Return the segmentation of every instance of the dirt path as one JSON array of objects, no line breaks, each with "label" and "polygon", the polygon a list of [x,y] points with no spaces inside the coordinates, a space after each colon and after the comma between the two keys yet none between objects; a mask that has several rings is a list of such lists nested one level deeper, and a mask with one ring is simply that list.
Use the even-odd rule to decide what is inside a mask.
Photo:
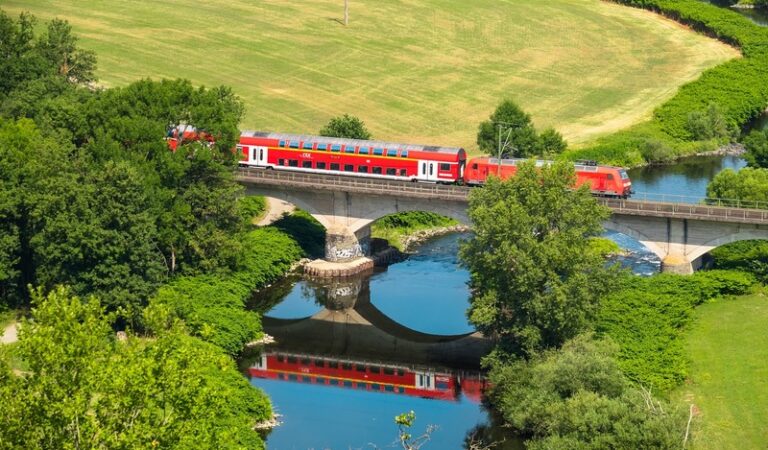
[{"label": "dirt path", "polygon": [[267,205],[267,212],[263,218],[255,224],[258,226],[265,226],[270,224],[281,218],[285,213],[290,214],[295,210],[295,206],[287,202],[277,199],[269,197],[265,197]]},{"label": "dirt path", "polygon": [[0,343],[5,344],[13,343],[17,341],[17,328],[18,322],[13,322],[5,327],[3,335],[0,338]]}]

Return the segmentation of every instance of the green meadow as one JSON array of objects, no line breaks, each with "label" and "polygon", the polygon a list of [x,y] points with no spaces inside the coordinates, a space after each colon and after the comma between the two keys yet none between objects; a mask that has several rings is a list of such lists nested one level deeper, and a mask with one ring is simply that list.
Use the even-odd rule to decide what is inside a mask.
[{"label": "green meadow", "polygon": [[768,340],[768,300],[764,289],[757,294],[720,300],[702,305],[696,308],[692,329],[687,334],[688,355],[691,361],[689,380],[681,390],[681,394],[687,404],[693,403],[696,408],[693,439],[695,449],[765,449],[768,442]]},{"label": "green meadow", "polygon": [[703,70],[738,55],[738,51],[649,12],[597,0],[350,0],[350,25],[342,26],[343,0],[219,0],[204,2],[125,0],[72,1],[68,0],[4,0],[0,6],[13,16],[26,9],[44,21],[57,16],[69,20],[85,47],[98,52],[100,84],[119,87],[140,78],[184,77],[199,85],[231,85],[248,106],[242,128],[315,134],[330,117],[348,112],[363,119],[378,139],[465,146],[472,151],[478,122],[486,118],[503,97],[513,98],[532,114],[537,127],[555,126],[572,144],[584,143],[649,117],[654,107],[673,95],[678,86],[697,77]]}]

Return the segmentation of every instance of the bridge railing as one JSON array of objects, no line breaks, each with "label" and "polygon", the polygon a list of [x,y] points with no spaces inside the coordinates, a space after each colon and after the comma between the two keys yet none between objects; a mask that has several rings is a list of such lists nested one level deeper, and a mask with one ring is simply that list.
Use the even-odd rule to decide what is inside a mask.
[{"label": "bridge railing", "polygon": [[636,201],[684,204],[692,204],[733,208],[764,209],[768,210],[768,202],[735,199],[715,198],[711,198],[699,196],[691,196],[671,194],[666,194],[642,192],[636,192],[632,194],[631,199]]},{"label": "bridge railing", "polygon": [[678,216],[683,218],[720,219],[726,221],[730,220],[743,221],[751,223],[768,223],[768,209],[756,209],[699,204],[663,202],[656,201],[628,200],[604,198],[599,200],[602,204],[611,208],[614,212],[637,215]]}]

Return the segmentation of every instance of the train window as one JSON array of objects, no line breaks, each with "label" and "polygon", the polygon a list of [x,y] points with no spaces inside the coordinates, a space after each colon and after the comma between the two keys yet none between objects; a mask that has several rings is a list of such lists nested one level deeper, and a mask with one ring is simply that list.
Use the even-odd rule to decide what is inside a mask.
[{"label": "train window", "polygon": [[342,363],[342,369],[345,370],[351,370],[352,368],[352,364],[350,363]]},{"label": "train window", "polygon": [[277,357],[277,361],[280,362],[284,362],[284,356],[282,355],[278,355]]},{"label": "train window", "polygon": [[291,381],[298,381],[298,379],[297,375],[293,374],[289,374],[288,376],[288,380]]},{"label": "train window", "polygon": [[298,167],[298,160],[294,160],[290,159],[292,160],[288,160],[288,165],[291,167]]},{"label": "train window", "polygon": [[450,164],[446,163],[441,163],[440,166],[440,171],[450,171]]},{"label": "train window", "polygon": [[332,369],[338,369],[338,362],[334,361],[329,361],[328,363],[328,367]]},{"label": "train window", "polygon": [[291,141],[289,145],[290,148],[299,148],[299,141]]},{"label": "train window", "polygon": [[394,368],[388,367],[384,367],[383,369],[383,373],[386,375],[394,375],[395,371],[394,372]]},{"label": "train window", "polygon": [[407,170],[405,169],[400,169],[400,176],[407,176]]},{"label": "train window", "polygon": [[336,171],[340,170],[340,165],[337,163],[331,163],[330,166],[330,170],[334,170]]},{"label": "train window", "polygon": [[316,377],[315,382],[317,384],[324,384],[326,383],[326,379],[322,377]]},{"label": "train window", "polygon": [[383,149],[381,148],[374,148],[373,150],[373,154],[377,156],[382,156],[383,154]]},{"label": "train window", "polygon": [[365,372],[366,370],[366,366],[363,364],[356,364],[356,370],[359,372]]},{"label": "train window", "polygon": [[609,174],[608,173],[607,178],[609,181],[613,181],[614,179],[614,178],[613,174]]},{"label": "train window", "polygon": [[619,172],[622,180],[626,179],[630,178],[625,170],[620,170]]},{"label": "train window", "polygon": [[368,173],[368,166],[358,166],[358,172],[363,173]]},{"label": "train window", "polygon": [[397,369],[397,372],[398,376],[404,376],[404,370],[402,369]]},{"label": "train window", "polygon": [[360,147],[359,150],[359,154],[365,154],[365,155],[369,154],[370,148],[368,147]]},{"label": "train window", "polygon": [[403,394],[405,391],[403,387],[398,387],[398,393]]},{"label": "train window", "polygon": [[310,359],[308,358],[302,358],[301,360],[301,364],[304,365],[309,365],[310,363]]},{"label": "train window", "polygon": [[354,172],[354,166],[350,164],[345,164],[344,167],[344,171],[349,172]]},{"label": "train window", "polygon": [[297,362],[297,358],[292,356],[288,356],[287,358],[287,362],[291,364],[295,364]]},{"label": "train window", "polygon": [[351,388],[352,386],[352,381],[348,380],[345,380],[343,384],[344,387]]},{"label": "train window", "polygon": [[366,384],[362,382],[356,382],[356,388],[359,389],[366,389]]},{"label": "train window", "polygon": [[281,373],[278,374],[278,379],[283,380],[285,379],[285,374]]},{"label": "train window", "polygon": [[386,174],[388,175],[392,175],[392,176],[396,175],[396,169],[394,168],[387,168],[386,170]]},{"label": "train window", "polygon": [[317,162],[316,164],[316,168],[318,169],[325,170],[326,168],[326,163],[324,162]]},{"label": "train window", "polygon": [[330,379],[330,383],[329,384],[334,386],[338,386],[339,382],[339,380],[335,379]]},{"label": "train window", "polygon": [[372,383],[374,384],[371,384],[371,389],[376,391],[380,390],[380,385],[376,383]]},{"label": "train window", "polygon": [[317,145],[316,149],[320,151],[327,151],[329,146],[329,144],[317,144]]},{"label": "train window", "polygon": [[314,363],[315,366],[318,367],[324,367],[325,365],[325,361],[323,360],[315,360]]},{"label": "train window", "polygon": [[279,147],[285,147],[285,142],[284,140],[280,140],[279,143]]},{"label": "train window", "polygon": [[339,144],[335,144],[331,145],[331,151],[334,152],[340,152],[341,150],[341,145]]},{"label": "train window", "polygon": [[312,161],[302,161],[302,167],[305,168],[312,168]]},{"label": "train window", "polygon": [[474,169],[478,169],[478,165],[477,163],[473,163],[471,168]]},{"label": "train window", "polygon": [[401,150],[400,157],[404,158],[408,157],[408,152],[407,150],[403,150],[402,152]]},{"label": "train window", "polygon": [[394,392],[394,386],[390,385],[385,385],[385,391],[388,392]]},{"label": "train window", "polygon": [[285,159],[281,159],[283,158],[279,159],[278,160],[278,165],[283,166],[285,165]]},{"label": "train window", "polygon": [[347,153],[355,153],[355,147],[353,146],[346,146],[344,152]]},{"label": "train window", "polygon": [[370,366],[369,371],[370,373],[375,374],[379,374],[380,372],[380,367],[376,366]]},{"label": "train window", "polygon": [[303,149],[306,149],[311,150],[313,146],[312,142],[304,142],[303,145]]},{"label": "train window", "polygon": [[429,164],[429,175],[433,175],[434,164],[433,166],[433,164]]},{"label": "train window", "polygon": [[309,383],[311,382],[311,378],[308,376],[303,376],[302,378],[302,382]]},{"label": "train window", "polygon": [[372,173],[375,174],[382,174],[382,168],[380,167],[372,167]]}]

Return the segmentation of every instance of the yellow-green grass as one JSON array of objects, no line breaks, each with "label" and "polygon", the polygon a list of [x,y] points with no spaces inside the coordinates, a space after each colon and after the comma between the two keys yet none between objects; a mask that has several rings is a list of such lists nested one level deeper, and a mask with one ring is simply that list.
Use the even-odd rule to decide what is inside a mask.
[{"label": "yellow-green grass", "polygon": [[231,85],[248,106],[243,128],[290,132],[315,133],[333,116],[348,112],[363,119],[377,138],[397,141],[464,146],[472,152],[478,123],[487,118],[502,98],[513,98],[532,114],[537,127],[555,126],[572,143],[582,143],[647,118],[654,107],[673,95],[677,87],[718,63],[739,56],[737,51],[652,13],[597,0],[350,0],[350,26],[342,26],[343,0],[214,0],[206,2],[131,0],[72,1],[68,0],[4,0],[0,6],[14,15],[25,9],[44,20],[58,17],[68,19],[82,39],[82,45],[99,53],[99,79],[104,86],[119,86],[144,77],[184,77],[199,85]]},{"label": "yellow-green grass", "polygon": [[694,423],[693,443],[695,449],[765,449],[768,444],[768,362],[768,297],[761,293],[709,303],[696,308],[694,324],[687,334],[687,347],[691,361],[689,381],[682,390],[684,401],[695,404],[699,414]]}]

